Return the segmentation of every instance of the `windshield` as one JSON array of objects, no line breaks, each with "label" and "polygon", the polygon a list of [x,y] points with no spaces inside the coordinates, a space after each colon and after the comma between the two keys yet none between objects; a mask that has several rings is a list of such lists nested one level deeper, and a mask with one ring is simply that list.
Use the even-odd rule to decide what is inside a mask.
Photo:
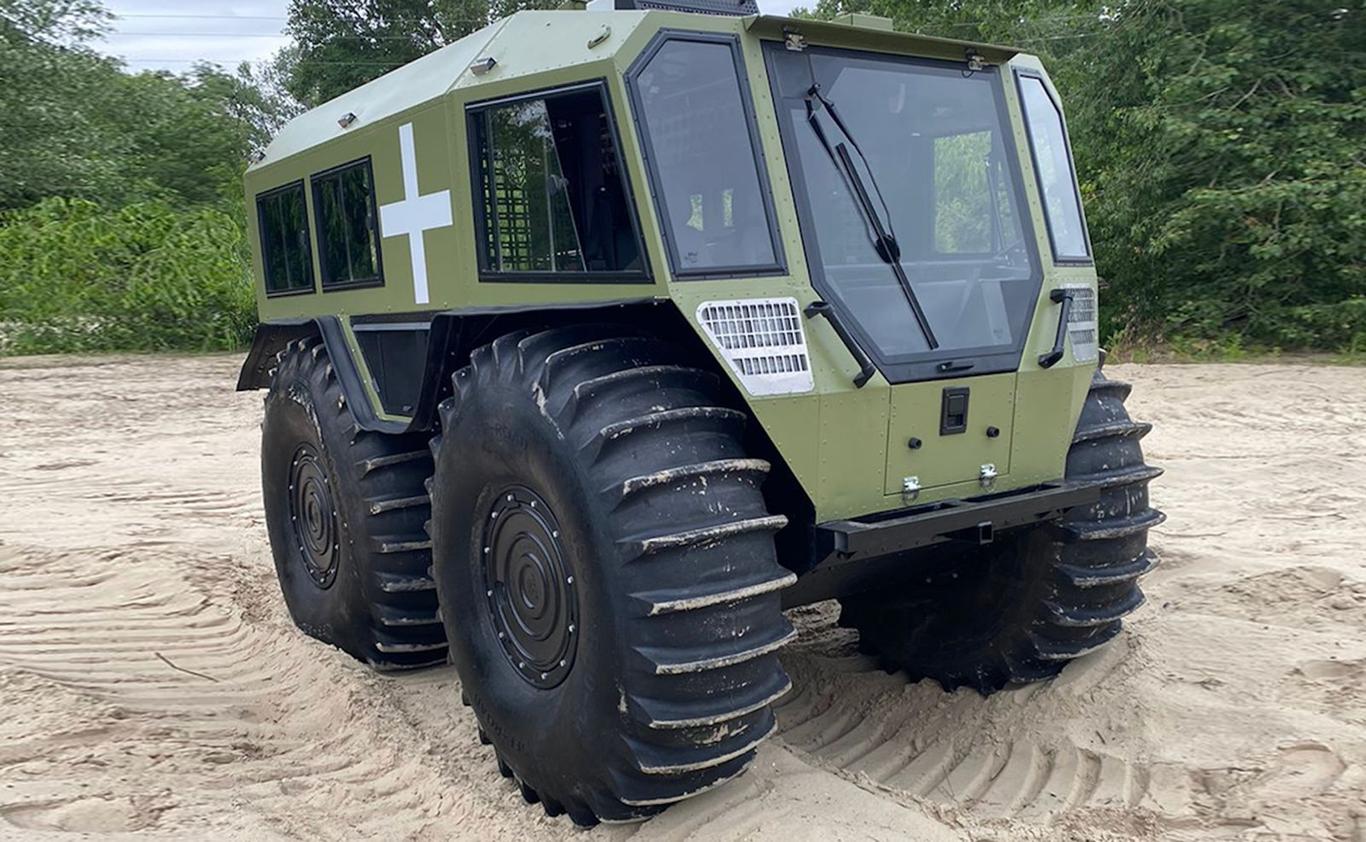
[{"label": "windshield", "polygon": [[[961,63],[931,62],[876,54],[816,48],[799,53],[774,45],[768,52],[776,105],[814,283],[851,321],[887,377],[895,382],[947,373],[984,372],[1014,369],[1038,288],[1037,260],[1022,211],[1017,167],[999,77],[993,68],[970,73]],[[895,237],[899,263],[940,346],[935,350],[917,324],[911,300],[879,245],[858,193],[861,180],[881,194],[876,210]],[[843,142],[862,152],[850,161],[830,152]]]}]

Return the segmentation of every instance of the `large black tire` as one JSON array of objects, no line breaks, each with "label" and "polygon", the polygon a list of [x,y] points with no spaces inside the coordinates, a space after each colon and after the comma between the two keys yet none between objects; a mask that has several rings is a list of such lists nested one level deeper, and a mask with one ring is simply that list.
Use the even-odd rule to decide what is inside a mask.
[{"label": "large black tire", "polygon": [[1059,524],[1038,527],[986,549],[943,551],[923,575],[891,597],[869,594],[842,599],[841,624],[858,630],[863,651],[880,656],[888,669],[904,669],[912,680],[934,679],[949,691],[965,685],[987,695],[1006,686],[1052,678],[1069,662],[1112,640],[1121,631],[1123,617],[1140,606],[1144,598],[1137,581],[1158,562],[1147,546],[1147,531],[1166,517],[1149,506],[1148,483],[1162,471],[1144,464],[1140,441],[1152,426],[1133,422],[1122,404],[1132,388],[1128,384],[1108,379],[1096,371],[1066,461],[1066,479],[1101,486],[1099,502],[1070,511]]},{"label": "large black tire", "polygon": [[446,618],[451,655],[485,741],[492,741],[502,774],[516,777],[528,802],[540,801],[550,816],[565,812],[579,825],[641,819],[741,773],[776,724],[769,704],[791,688],[775,652],[796,634],[781,612],[778,591],[796,578],[776,563],[772,534],[787,521],[767,512],[759,487],[770,465],[743,453],[740,435],[747,415],[724,405],[715,374],[677,364],[678,355],[659,341],[586,327],[507,335],[473,353],[471,364],[454,375],[454,396],[441,405],[433,496],[434,573]]},{"label": "large black tire", "polygon": [[378,669],[403,669],[446,663],[446,648],[433,582],[429,576],[430,542],[422,527],[431,509],[423,483],[433,470],[425,435],[387,435],[360,430],[354,422],[323,344],[316,338],[294,341],[278,357],[264,409],[261,459],[266,521],[277,572],[287,606],[295,623],[309,635],[335,646]]}]

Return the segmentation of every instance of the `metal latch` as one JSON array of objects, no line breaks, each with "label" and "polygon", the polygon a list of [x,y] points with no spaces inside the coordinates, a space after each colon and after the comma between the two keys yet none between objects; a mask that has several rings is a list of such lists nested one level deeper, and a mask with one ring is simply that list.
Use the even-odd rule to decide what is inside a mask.
[{"label": "metal latch", "polygon": [[918,476],[908,476],[903,478],[902,493],[903,499],[908,502],[913,501],[918,498],[921,487]]},{"label": "metal latch", "polygon": [[998,475],[996,466],[992,463],[988,463],[981,465],[979,472],[979,483],[983,489],[988,489],[993,486]]}]

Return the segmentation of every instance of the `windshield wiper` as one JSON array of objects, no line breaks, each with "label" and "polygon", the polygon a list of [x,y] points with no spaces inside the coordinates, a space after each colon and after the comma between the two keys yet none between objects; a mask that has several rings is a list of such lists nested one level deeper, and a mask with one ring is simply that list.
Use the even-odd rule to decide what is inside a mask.
[{"label": "windshield wiper", "polygon": [[[939,345],[916,293],[900,261],[900,247],[891,228],[890,212],[877,185],[866,157],[831,102],[819,92],[819,83],[813,83],[806,98],[807,120],[838,170],[844,175],[852,190],[856,205],[864,217],[878,255],[891,269],[906,298],[915,319],[931,350],[937,349]],[[866,183],[856,167],[845,143],[840,141],[832,148],[817,120],[814,100],[824,106],[841,133],[849,140],[868,170],[868,176],[887,216],[885,225],[872,200]]]}]

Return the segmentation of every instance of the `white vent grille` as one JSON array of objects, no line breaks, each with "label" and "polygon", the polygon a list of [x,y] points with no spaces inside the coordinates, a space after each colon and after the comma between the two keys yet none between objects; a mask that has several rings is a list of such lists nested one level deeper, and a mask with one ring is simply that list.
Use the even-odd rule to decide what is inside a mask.
[{"label": "white vent grille", "polygon": [[698,320],[710,339],[727,360],[745,388],[753,395],[772,395],[810,392],[814,386],[801,315],[796,300],[792,298],[775,298],[704,302],[697,309]]},{"label": "white vent grille", "polygon": [[1071,342],[1074,359],[1078,362],[1086,362],[1095,361],[1098,357],[1098,326],[1095,291],[1088,285],[1067,285],[1074,293],[1069,315],[1068,335]]}]

